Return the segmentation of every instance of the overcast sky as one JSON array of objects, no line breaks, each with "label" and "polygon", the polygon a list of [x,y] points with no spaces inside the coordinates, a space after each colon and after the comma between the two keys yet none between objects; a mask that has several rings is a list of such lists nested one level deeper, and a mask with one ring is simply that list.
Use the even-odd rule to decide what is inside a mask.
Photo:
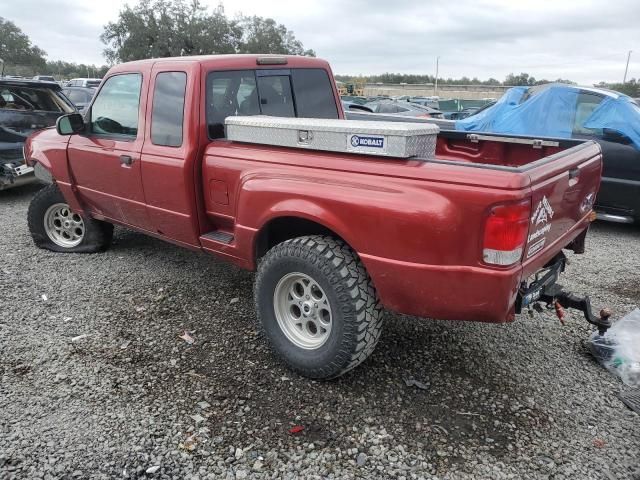
[{"label": "overcast sky", "polygon": [[[622,81],[628,51],[633,50],[628,77],[640,78],[640,0],[598,0],[457,0],[453,1],[407,0],[320,0],[314,1],[224,0],[227,15],[237,14],[269,16],[291,29],[307,48],[313,48],[319,57],[327,59],[337,74],[370,74],[391,72],[435,74],[435,58],[440,55],[440,77],[476,76],[482,79],[492,77],[502,80],[509,73],[526,72],[538,78],[567,78],[586,85],[600,81]],[[104,64],[99,36],[105,23],[115,19],[124,3],[135,4],[135,0],[0,0],[0,15],[14,22],[48,53],[48,58],[87,63]],[[203,0],[202,4],[216,6],[218,0]]]}]

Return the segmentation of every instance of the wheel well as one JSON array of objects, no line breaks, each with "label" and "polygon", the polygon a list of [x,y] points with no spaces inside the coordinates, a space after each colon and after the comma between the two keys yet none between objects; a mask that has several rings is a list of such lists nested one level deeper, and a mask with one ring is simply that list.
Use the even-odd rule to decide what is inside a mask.
[{"label": "wheel well", "polygon": [[260,259],[263,256],[274,246],[287,240],[307,235],[326,235],[343,241],[348,244],[343,238],[330,229],[316,222],[302,218],[296,217],[280,217],[270,221],[262,227],[258,234],[256,242],[256,259]]}]

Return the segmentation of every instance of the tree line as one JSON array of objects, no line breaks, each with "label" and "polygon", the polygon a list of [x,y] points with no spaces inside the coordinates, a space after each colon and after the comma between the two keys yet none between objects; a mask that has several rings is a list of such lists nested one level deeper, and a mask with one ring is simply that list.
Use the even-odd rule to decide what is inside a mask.
[{"label": "tree line", "polygon": [[[79,77],[103,77],[111,64],[146,58],[209,54],[248,53],[270,53],[315,56],[315,51],[305,48],[292,31],[270,18],[242,15],[231,18],[226,15],[222,5],[210,10],[201,4],[199,0],[141,0],[133,6],[125,5],[114,22],[107,23],[100,38],[105,46],[103,53],[108,64],[102,65],[81,64],[59,60],[48,60],[46,52],[32,43],[30,39],[16,24],[0,16],[0,57],[4,62],[4,74],[9,75],[32,76],[38,74],[48,74],[60,79]],[[502,81],[492,78],[481,80],[476,77],[439,78],[437,83],[451,85],[530,86],[548,83],[547,79],[537,79],[527,73],[511,74]],[[366,82],[393,84],[405,83],[416,84],[435,83],[435,77],[431,75],[385,73],[369,76],[336,75],[336,79],[347,83]],[[634,79],[624,84],[609,84],[602,82],[596,86],[616,90],[634,97],[640,96],[640,82]],[[575,84],[572,80],[558,78],[555,82]]]},{"label": "tree line", "polygon": [[112,64],[147,58],[157,58],[173,56],[238,53],[267,53],[315,56],[315,52],[304,47],[291,30],[271,19],[257,16],[238,16],[232,19],[226,15],[222,6],[209,10],[198,0],[142,0],[133,6],[126,5],[120,12],[116,21],[107,23],[100,38],[105,45],[103,53],[108,65],[97,66],[56,60],[47,60],[47,52],[33,44],[29,37],[13,22],[0,17],[0,57],[4,62],[4,75],[32,76],[38,74],[53,75],[60,78],[87,77],[102,77]]},{"label": "tree line", "polygon": [[[518,75],[511,73],[502,81],[492,78],[485,80],[481,80],[476,77],[470,78],[466,76],[457,79],[451,78],[438,78],[438,83],[448,85],[475,85],[498,86],[533,86],[551,82],[545,79],[538,80],[526,73],[522,73]],[[336,75],[336,79],[346,83],[363,82],[373,83],[396,84],[404,83],[411,84],[435,84],[435,76],[429,75],[390,73],[379,74],[366,77],[362,76]],[[558,78],[552,82],[571,84],[576,85],[574,81]]]}]

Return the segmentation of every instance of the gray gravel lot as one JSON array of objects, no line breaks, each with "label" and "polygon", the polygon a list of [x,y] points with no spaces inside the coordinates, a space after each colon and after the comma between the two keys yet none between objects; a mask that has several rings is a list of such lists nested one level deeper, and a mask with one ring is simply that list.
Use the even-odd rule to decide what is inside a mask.
[{"label": "gray gravel lot", "polygon": [[[26,210],[35,187],[0,192],[1,257],[0,372],[0,478],[415,478],[640,479],[640,417],[625,407],[616,396],[625,386],[594,362],[583,344],[592,329],[574,312],[565,327],[550,313],[521,316],[511,325],[429,321],[388,314],[382,339],[372,357],[356,370],[329,384],[298,378],[276,362],[255,332],[251,275],[214,259],[118,228],[113,247],[104,254],[67,256],[34,248],[26,227]],[[595,306],[609,305],[619,315],[640,304],[640,228],[597,223],[589,236],[587,255],[572,257],[564,282],[579,291],[592,293]],[[178,337],[186,330],[192,332],[192,346]],[[294,426],[305,427],[299,434],[289,433]]]}]

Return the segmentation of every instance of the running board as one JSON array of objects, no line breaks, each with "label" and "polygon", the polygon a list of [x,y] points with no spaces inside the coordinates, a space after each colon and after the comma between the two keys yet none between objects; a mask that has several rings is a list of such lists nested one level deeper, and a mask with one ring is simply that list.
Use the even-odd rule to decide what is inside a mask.
[{"label": "running board", "polygon": [[234,239],[234,234],[227,232],[226,231],[216,231],[210,232],[200,237],[206,239],[225,244],[231,244]]}]

